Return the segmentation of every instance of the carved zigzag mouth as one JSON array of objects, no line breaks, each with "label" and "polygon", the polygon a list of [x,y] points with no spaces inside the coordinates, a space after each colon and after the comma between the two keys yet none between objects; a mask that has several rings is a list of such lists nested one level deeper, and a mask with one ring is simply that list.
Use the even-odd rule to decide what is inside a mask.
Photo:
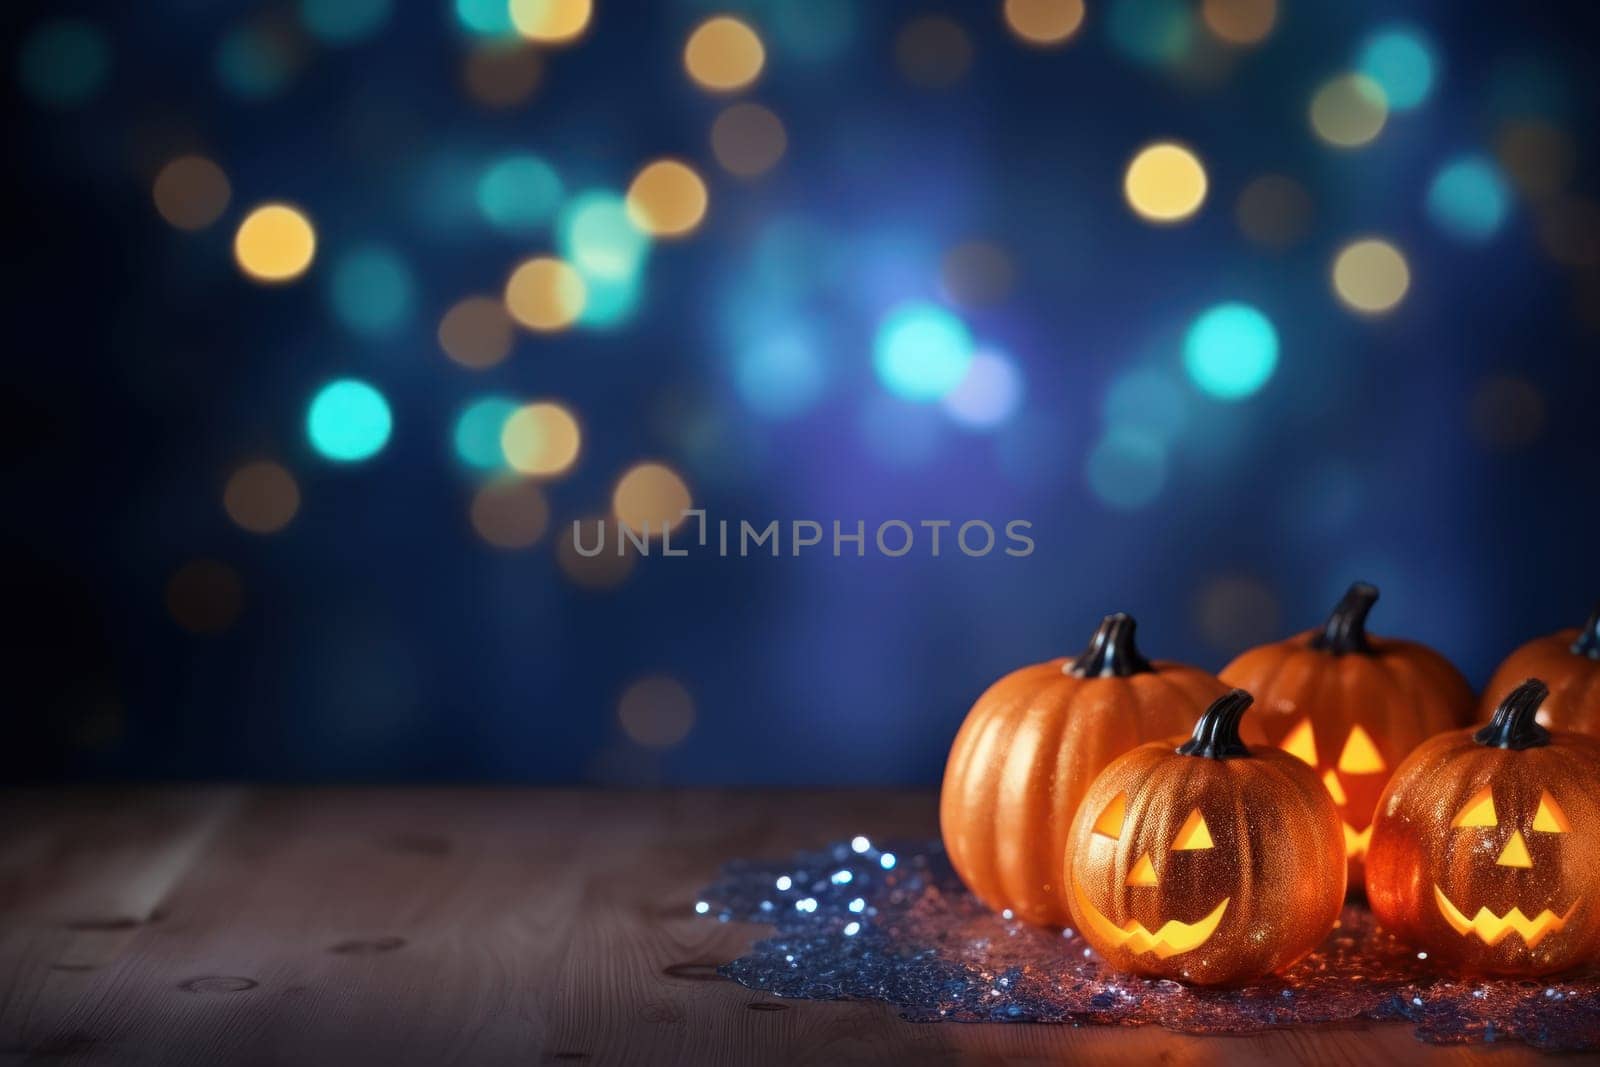
[{"label": "carved zigzag mouth", "polygon": [[1548,934],[1561,931],[1577,908],[1577,901],[1562,915],[1557,915],[1547,908],[1531,919],[1516,906],[1502,916],[1497,916],[1486,907],[1480,907],[1476,914],[1470,919],[1435,885],[1436,904],[1448,923],[1460,934],[1475,933],[1486,945],[1493,946],[1515,931],[1524,941],[1529,949],[1536,947]]},{"label": "carved zigzag mouth", "polygon": [[1192,924],[1170,919],[1153,933],[1135,919],[1120,927],[1104,915],[1090,902],[1075,877],[1073,883],[1074,894],[1089,924],[1098,935],[1116,947],[1126,947],[1137,954],[1151,952],[1163,959],[1193,950],[1206,942],[1218,927],[1231,898],[1225,898],[1209,914]]}]

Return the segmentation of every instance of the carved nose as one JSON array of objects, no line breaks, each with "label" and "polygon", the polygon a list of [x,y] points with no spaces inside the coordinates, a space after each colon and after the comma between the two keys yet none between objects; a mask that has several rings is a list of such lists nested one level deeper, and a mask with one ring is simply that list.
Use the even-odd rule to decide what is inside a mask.
[{"label": "carved nose", "polygon": [[1156,886],[1159,882],[1148,852],[1141,857],[1132,870],[1126,880],[1126,886]]},{"label": "carved nose", "polygon": [[1520,831],[1515,831],[1495,862],[1500,865],[1522,868],[1531,868],[1533,864],[1524,839]]}]

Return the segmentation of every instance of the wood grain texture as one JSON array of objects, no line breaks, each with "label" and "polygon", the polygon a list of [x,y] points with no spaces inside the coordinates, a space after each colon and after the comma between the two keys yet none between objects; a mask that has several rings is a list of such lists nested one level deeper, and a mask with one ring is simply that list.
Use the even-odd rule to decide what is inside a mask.
[{"label": "wood grain texture", "polygon": [[0,1064],[624,1064],[1063,1063],[1523,1064],[1540,1058],[1526,1048],[1438,1048],[1417,1043],[1404,1025],[1279,1032],[1244,1038],[1196,1038],[1158,1030],[1015,1024],[910,1024],[881,1003],[780,1001],[720,979],[714,968],[739,954],[764,928],[711,922],[692,915],[695,893],[728,857],[787,854],[859,832],[880,838],[929,836],[937,818],[932,794],[872,792],[727,792],[642,793],[473,789],[172,789],[19,791],[0,796]]}]

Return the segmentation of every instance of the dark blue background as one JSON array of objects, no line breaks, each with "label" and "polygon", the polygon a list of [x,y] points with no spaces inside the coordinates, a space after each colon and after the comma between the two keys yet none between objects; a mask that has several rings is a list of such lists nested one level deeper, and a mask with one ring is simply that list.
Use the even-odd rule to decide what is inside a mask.
[{"label": "dark blue background", "polygon": [[[1536,236],[1543,208],[1520,197],[1493,241],[1465,246],[1439,231],[1422,209],[1428,181],[1451,156],[1492,149],[1504,121],[1537,116],[1567,131],[1579,148],[1573,196],[1595,188],[1592,26],[1587,4],[1286,3],[1274,35],[1208,86],[1126,58],[1107,36],[1104,1],[1066,49],[1032,51],[1008,34],[996,4],[858,3],[840,53],[820,60],[785,51],[771,1],[740,6],[768,43],[767,71],[749,94],[783,117],[790,149],[773,173],[747,184],[721,174],[706,135],[722,105],[683,76],[681,45],[708,7],[601,1],[584,41],[549,56],[542,86],[524,108],[485,112],[459,88],[466,39],[444,3],[405,0],[372,41],[312,52],[281,95],[247,103],[218,87],[211,62],[219,38],[258,4],[153,2],[7,6],[8,56],[39,21],[69,11],[98,21],[113,46],[112,81],[95,100],[71,112],[37,106],[8,78],[8,367],[3,388],[5,679],[14,694],[0,738],[0,769],[17,778],[133,776],[751,783],[934,782],[959,719],[986,684],[1014,666],[1079,650],[1103,612],[1134,612],[1147,654],[1219,667],[1245,644],[1314,625],[1352,578],[1383,587],[1372,628],[1434,643],[1480,685],[1503,654],[1530,636],[1578,623],[1600,591],[1594,527],[1600,508],[1600,364],[1593,324],[1594,272],[1552,262]],[[521,338],[510,361],[479,375],[445,360],[433,337],[440,314],[464,294],[498,290],[513,263],[551,243],[498,235],[429,180],[515,149],[538,151],[576,188],[624,186],[645,159],[680,154],[709,181],[711,214],[693,238],[652,251],[642,306],[624,329]],[[1031,557],[648,559],[615,591],[578,589],[557,568],[552,545],[573,517],[603,509],[617,475],[642,456],[675,466],[713,517],[766,520],[1030,519],[1038,548]],[[963,317],[1020,365],[1028,395],[1015,419],[987,435],[889,399],[871,371],[876,324],[901,299],[939,299],[939,257],[974,236],[1006,247],[1018,277],[1006,301]],[[1136,511],[1107,508],[1084,479],[1108,387],[1137,366],[1180,375],[1183,331],[1200,310],[1241,299],[1269,314],[1282,344],[1277,375],[1252,399],[1224,404],[1189,388],[1160,496]],[[585,451],[573,475],[550,486],[553,528],[533,549],[509,554],[482,544],[466,519],[475,480],[450,453],[460,405],[487,392],[562,398],[585,422]],[[1430,35],[1443,65],[1434,95],[1363,150],[1335,153],[1308,131],[1307,100],[1373,29],[1402,14]],[[373,239],[402,251],[419,283],[411,328],[382,343],[353,337],[328,310],[324,273],[339,248]],[[740,345],[795,327],[816,337],[828,382],[807,414],[777,423],[746,409],[733,382]],[[320,383],[354,374],[385,390],[396,420],[389,447],[364,465],[328,464],[305,441],[304,407]],[[279,197],[306,206],[320,232],[318,265],[298,285],[264,289],[241,278],[228,249],[243,209]],[[1181,228],[1142,224],[1121,200],[1126,160],[1156,137],[1189,142],[1207,164],[1212,190],[1201,216]],[[1347,313],[1329,292],[1328,263],[1341,244],[1374,232],[1406,250],[1413,286],[1396,313],[1370,321]],[[152,209],[149,178],[175,149],[200,147],[225,167],[235,194],[223,222],[196,236],[174,231]],[[219,499],[228,472],[261,453],[277,457],[300,479],[302,510],[284,533],[260,538],[230,524]],[[948,91],[914,88],[895,69],[892,40],[909,17],[939,9],[963,24],[974,47],[971,71]],[[1249,243],[1233,219],[1238,191],[1269,170],[1303,182],[1317,207],[1307,238],[1281,254]],[[242,576],[245,609],[224,634],[192,635],[166,614],[162,589],[195,556],[225,560]],[[629,742],[614,712],[624,686],[654,672],[680,679],[698,709],[688,738],[661,754]],[[1486,380],[1507,375],[1531,384],[1544,408],[1525,445],[1495,448],[1473,429],[1472,404]],[[898,462],[873,447],[868,425],[909,448]]]}]

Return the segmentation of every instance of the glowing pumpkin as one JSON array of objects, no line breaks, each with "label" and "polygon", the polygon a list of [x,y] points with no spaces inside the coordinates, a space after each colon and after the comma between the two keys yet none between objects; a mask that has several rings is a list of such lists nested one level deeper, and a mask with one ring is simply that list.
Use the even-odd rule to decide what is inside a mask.
[{"label": "glowing pumpkin", "polygon": [[1065,925],[1071,912],[1060,876],[1068,829],[1084,790],[1107,762],[1143,742],[1182,731],[1225,687],[1209,672],[1175,663],[1145,660],[1134,643],[1135,621],[1124,613],[1105,617],[1085,652],[1075,660],[1060,658],[1019,669],[996,681],[972,706],[952,746],[942,787],[940,821],[948,858],[968,887],[991,908],[1010,911],[1031,923]]},{"label": "glowing pumpkin", "polygon": [[1239,721],[1253,698],[1241,689],[1218,699],[1201,717],[1188,741],[1174,749],[1174,740],[1146,744],[1112,762],[1090,787],[1072,826],[1066,865],[1075,920],[1084,937],[1113,967],[1141,974],[1205,984],[1237,984],[1283,970],[1317,946],[1335,926],[1345,894],[1346,863],[1340,818],[1323,784],[1305,763],[1272,746],[1247,747],[1240,738]]},{"label": "glowing pumpkin", "polygon": [[1503,699],[1522,679],[1532,676],[1544,680],[1551,690],[1540,711],[1539,723],[1551,729],[1574,730],[1600,737],[1600,606],[1598,604],[1583,628],[1565,630],[1529,642],[1511,654],[1495,672],[1485,691],[1480,710],[1483,717],[1491,715]]},{"label": "glowing pumpkin", "polygon": [[1372,810],[1393,768],[1415,747],[1430,736],[1468,723],[1475,701],[1469,684],[1442,655],[1418,643],[1368,635],[1364,623],[1380,592],[1370,584],[1352,584],[1322,628],[1245,652],[1219,673],[1224,682],[1247,689],[1256,696],[1259,723],[1268,740],[1313,766],[1342,815],[1351,888],[1361,888]]},{"label": "glowing pumpkin", "polygon": [[1453,731],[1430,740],[1403,762],[1384,793],[1376,815],[1367,865],[1367,892],[1373,912],[1382,925],[1447,970],[1462,974],[1543,975],[1600,960],[1600,783],[1600,740],[1578,733],[1546,731],[1535,719],[1548,688],[1531,678],[1508,694],[1483,729]]}]

